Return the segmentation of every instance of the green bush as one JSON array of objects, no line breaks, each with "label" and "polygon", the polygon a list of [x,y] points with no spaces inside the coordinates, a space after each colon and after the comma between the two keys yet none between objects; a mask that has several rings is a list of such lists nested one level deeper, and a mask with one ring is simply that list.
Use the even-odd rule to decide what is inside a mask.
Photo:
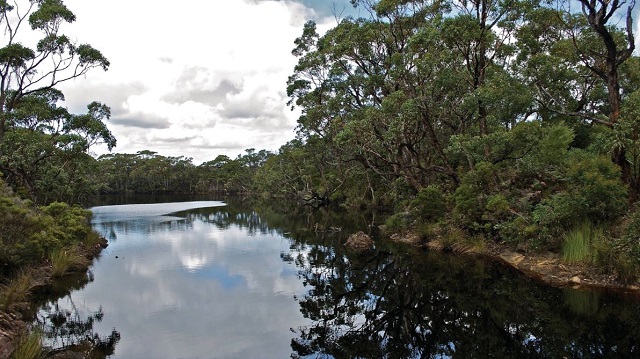
[{"label": "green bush", "polygon": [[37,208],[32,206],[30,202],[21,200],[0,180],[0,233],[0,273],[9,274],[24,266],[41,262],[57,249],[77,246],[89,240],[95,241],[95,235],[92,231],[89,221],[91,212],[78,207],[56,202],[48,206]]},{"label": "green bush", "polygon": [[404,232],[409,229],[413,221],[411,215],[407,212],[400,212],[392,215],[385,220],[385,232],[390,233]]},{"label": "green bush", "polygon": [[453,195],[453,199],[455,206],[453,212],[454,217],[459,224],[468,226],[481,220],[484,205],[483,202],[482,194],[479,188],[470,184],[462,183],[456,190]]},{"label": "green bush", "polygon": [[581,206],[575,209],[580,211],[593,223],[616,219],[625,212],[627,205],[627,187],[621,180],[620,168],[611,162],[609,158],[602,156],[594,156],[581,151],[575,151],[575,155],[569,166],[567,173],[568,184],[577,204]]},{"label": "green bush", "polygon": [[627,188],[620,178],[619,168],[607,158],[586,153],[575,149],[566,171],[563,185],[564,189],[557,189],[555,193],[540,202],[534,209],[532,215],[536,224],[545,229],[546,233],[549,237],[557,236],[568,226],[572,226],[585,221],[597,224],[617,219],[624,213],[627,205]]},{"label": "green bush", "polygon": [[47,206],[41,207],[41,210],[53,218],[53,230],[55,235],[63,246],[73,245],[82,242],[92,231],[89,222],[91,216],[91,212],[76,205],[70,206],[65,203],[54,202]]},{"label": "green bush", "polygon": [[424,222],[433,222],[443,218],[447,209],[444,193],[437,187],[432,185],[424,188],[419,191],[415,199],[412,201],[411,206],[415,209],[420,220]]},{"label": "green bush", "polygon": [[509,202],[503,194],[496,194],[491,196],[487,199],[487,203],[485,209],[485,213],[484,217],[492,221],[501,220],[505,218],[509,215],[509,211],[510,207]]}]

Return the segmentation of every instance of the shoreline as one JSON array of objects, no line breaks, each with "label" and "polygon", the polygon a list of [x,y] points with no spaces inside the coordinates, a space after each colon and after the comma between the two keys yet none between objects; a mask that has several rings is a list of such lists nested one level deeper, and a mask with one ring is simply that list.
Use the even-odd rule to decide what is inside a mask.
[{"label": "shoreline", "polygon": [[552,287],[561,288],[569,287],[576,289],[601,289],[640,296],[640,282],[626,284],[619,281],[615,274],[608,274],[586,264],[564,262],[559,253],[549,252],[521,252],[510,246],[488,241],[481,250],[462,245],[445,246],[436,239],[426,243],[417,235],[409,233],[404,235],[394,234],[389,237],[391,241],[402,243],[431,250],[442,251],[448,251],[466,255],[475,255],[499,263],[518,271],[531,279]]},{"label": "shoreline", "polygon": [[[29,299],[24,302],[17,303],[8,310],[4,310],[0,309],[0,359],[6,359],[10,357],[16,346],[17,342],[22,334],[27,330],[30,322],[29,318],[26,318],[26,312],[35,304],[30,299],[34,296],[49,291],[55,279],[51,265],[46,263],[39,266],[26,269],[32,273],[34,280],[29,289]],[[86,274],[93,262],[108,245],[108,241],[104,237],[100,237],[100,241],[96,244],[90,247],[81,247],[82,253],[87,260],[87,264],[80,268],[74,268],[64,275],[71,275],[81,273]]]}]

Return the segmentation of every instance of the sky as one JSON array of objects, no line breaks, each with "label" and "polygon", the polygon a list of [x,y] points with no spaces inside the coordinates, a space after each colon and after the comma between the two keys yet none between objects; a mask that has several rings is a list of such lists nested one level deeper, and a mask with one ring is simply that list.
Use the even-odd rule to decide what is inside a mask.
[{"label": "sky", "polygon": [[[65,0],[65,4],[77,16],[74,23],[64,25],[61,32],[80,43],[87,43],[101,51],[111,64],[107,72],[95,68],[85,76],[59,86],[66,98],[64,105],[73,113],[86,113],[86,104],[96,100],[111,107],[111,118],[106,123],[118,141],[114,152],[127,153],[150,150],[164,156],[190,156],[196,165],[222,155],[235,157],[250,148],[274,151],[293,138],[298,112],[287,107],[286,82],[296,63],[296,58],[291,53],[295,38],[301,35],[304,22],[315,20],[321,29],[336,26],[336,14],[344,16],[356,12],[347,0],[183,0],[173,3],[148,0]],[[91,148],[95,155],[108,153],[105,146]]]},{"label": "sky", "polygon": [[[85,76],[59,86],[66,96],[65,106],[73,113],[86,113],[86,105],[92,101],[99,101],[110,106],[112,115],[106,124],[118,140],[114,152],[129,153],[150,149],[161,155],[191,157],[196,165],[222,155],[233,158],[250,148],[274,151],[293,138],[299,110],[293,111],[287,105],[286,82],[297,61],[291,52],[295,38],[301,35],[304,23],[309,20],[317,21],[320,32],[336,25],[339,17],[363,15],[349,4],[349,0],[182,0],[173,4],[151,0],[64,0],[66,4],[78,19],[73,24],[65,24],[61,31],[79,43],[88,43],[102,52],[112,63],[107,72],[95,68]],[[640,44],[639,8],[634,10],[636,43]],[[94,155],[109,153],[104,145],[91,148]]]}]

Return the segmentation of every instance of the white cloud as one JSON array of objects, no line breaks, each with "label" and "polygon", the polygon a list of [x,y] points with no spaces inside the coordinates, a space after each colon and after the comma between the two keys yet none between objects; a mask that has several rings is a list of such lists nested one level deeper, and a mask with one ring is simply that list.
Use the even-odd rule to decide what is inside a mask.
[{"label": "white cloud", "polygon": [[[234,157],[247,148],[275,150],[293,137],[298,113],[290,111],[286,104],[286,79],[292,73],[296,60],[290,53],[294,39],[300,35],[305,21],[314,18],[321,23],[336,23],[328,10],[331,4],[320,2],[312,5],[320,9],[325,19],[298,1],[227,0],[223,2],[188,0],[173,4],[147,0],[128,1],[120,0],[66,0],[66,4],[77,16],[76,22],[65,26],[62,31],[81,43],[88,43],[101,51],[112,63],[108,72],[94,70],[83,78],[68,83],[61,87],[67,98],[66,106],[73,112],[85,112],[87,103],[98,100],[112,107],[112,119],[107,123],[119,142],[115,151],[131,153],[146,149],[168,156],[182,155],[194,158],[195,163],[211,160],[221,153]],[[98,154],[105,153],[106,148],[94,148]]]}]

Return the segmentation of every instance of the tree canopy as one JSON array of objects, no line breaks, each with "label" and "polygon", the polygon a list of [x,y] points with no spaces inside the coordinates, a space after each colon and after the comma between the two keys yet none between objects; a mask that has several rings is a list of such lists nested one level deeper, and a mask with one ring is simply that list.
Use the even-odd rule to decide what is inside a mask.
[{"label": "tree canopy", "polygon": [[[92,144],[105,143],[110,150],[116,145],[116,140],[103,122],[110,117],[110,109],[105,105],[94,101],[87,106],[87,113],[78,115],[69,113],[67,109],[61,106],[65,96],[55,87],[61,83],[80,77],[95,68],[108,69],[109,61],[97,50],[87,44],[78,44],[62,33],[63,24],[75,21],[75,16],[61,0],[40,0],[36,1],[0,1],[0,24],[5,34],[0,49],[0,170],[11,185],[26,192],[32,199],[42,202],[58,199],[77,201],[77,194],[73,193],[79,182],[78,169],[87,163],[87,153]],[[32,44],[28,41],[38,35],[40,40]],[[52,198],[48,192],[57,193]]]}]

